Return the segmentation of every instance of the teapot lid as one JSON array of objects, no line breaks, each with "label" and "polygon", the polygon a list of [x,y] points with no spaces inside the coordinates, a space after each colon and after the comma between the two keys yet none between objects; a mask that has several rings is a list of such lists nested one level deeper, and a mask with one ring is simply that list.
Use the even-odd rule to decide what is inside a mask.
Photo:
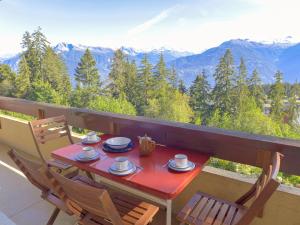
[{"label": "teapot lid", "polygon": [[151,137],[147,136],[147,134],[146,134],[142,137],[139,136],[139,140],[140,139],[152,140]]}]

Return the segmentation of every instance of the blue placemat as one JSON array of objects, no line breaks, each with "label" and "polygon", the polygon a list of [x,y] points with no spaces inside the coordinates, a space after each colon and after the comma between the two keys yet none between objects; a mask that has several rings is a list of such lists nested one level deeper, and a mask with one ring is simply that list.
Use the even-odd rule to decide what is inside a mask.
[{"label": "blue placemat", "polygon": [[107,152],[114,153],[122,153],[127,152],[133,149],[134,145],[133,141],[132,143],[131,141],[126,148],[120,149],[114,149],[110,147],[110,146],[105,143],[103,143],[102,149]]}]

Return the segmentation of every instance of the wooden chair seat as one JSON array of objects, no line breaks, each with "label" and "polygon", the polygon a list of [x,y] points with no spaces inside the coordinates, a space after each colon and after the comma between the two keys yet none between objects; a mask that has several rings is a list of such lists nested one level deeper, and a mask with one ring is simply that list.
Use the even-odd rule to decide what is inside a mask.
[{"label": "wooden chair seat", "polygon": [[71,179],[76,182],[79,183],[92,186],[98,188],[104,188],[105,186],[85,176],[77,175],[71,178]]},{"label": "wooden chair seat", "polygon": [[[200,192],[196,193],[177,215],[177,218],[182,222],[181,225],[185,224],[198,225],[248,225],[257,216],[262,215],[263,208],[268,200],[276,190],[280,183],[276,179],[279,171],[281,158],[282,156],[280,153],[262,152],[259,156],[262,161],[262,173],[256,182],[247,193],[234,202],[231,202],[214,197]],[[249,207],[245,207],[245,204],[251,200],[252,202]]]},{"label": "wooden chair seat", "polygon": [[56,159],[49,159],[51,160],[47,160],[47,164],[50,166],[55,167],[62,170],[65,170],[72,167],[72,165],[68,164],[65,163]]},{"label": "wooden chair seat", "polygon": [[187,224],[198,225],[234,225],[241,217],[245,212],[245,207],[239,205],[232,202],[228,202],[209,195],[204,193],[199,192],[196,193],[179,213],[177,217],[179,220]]},{"label": "wooden chair seat", "polygon": [[[123,223],[123,225],[139,225],[146,224],[150,223],[152,219],[159,209],[159,208],[153,205],[134,198],[116,193],[111,195],[112,200],[120,215]],[[81,219],[80,223],[84,225],[100,225],[113,224],[108,220],[97,216],[90,213],[88,213]]]}]

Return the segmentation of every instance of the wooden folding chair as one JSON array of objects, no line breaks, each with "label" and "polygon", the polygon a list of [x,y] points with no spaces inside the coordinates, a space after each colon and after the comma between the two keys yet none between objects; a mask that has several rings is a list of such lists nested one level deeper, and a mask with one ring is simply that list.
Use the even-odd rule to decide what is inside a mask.
[{"label": "wooden folding chair", "polygon": [[117,193],[110,195],[105,187],[100,184],[94,183],[94,185],[88,185],[85,183],[70,180],[53,171],[48,170],[48,177],[52,180],[52,184],[57,192],[64,193],[62,197],[66,198],[66,204],[72,212],[78,216],[78,221],[80,225],[133,225],[142,225],[149,224],[157,212],[159,208],[151,204]]},{"label": "wooden folding chair", "polygon": [[[281,154],[277,152],[272,155],[270,153],[266,164],[264,164],[262,173],[256,182],[249,191],[235,202],[231,202],[214,197],[204,193],[197,192],[176,216],[182,223],[180,224],[205,225],[247,225],[257,216],[261,215],[264,205],[275,191],[280,184],[276,179],[280,168]],[[252,199],[252,204],[248,207],[244,205]]]},{"label": "wooden folding chair", "polygon": [[29,122],[29,126],[32,134],[37,151],[41,159],[44,163],[56,168],[61,171],[65,170],[71,167],[71,165],[65,163],[55,159],[52,159],[48,160],[44,155],[41,150],[41,145],[45,144],[48,142],[59,138],[66,137],[68,138],[69,144],[73,144],[73,142],[69,128],[66,120],[64,116],[63,115],[61,116],[44,119],[37,120]]},{"label": "wooden folding chair", "polygon": [[55,192],[51,191],[51,184],[49,180],[45,175],[44,171],[44,165],[40,163],[26,158],[16,151],[12,149],[8,153],[9,155],[31,183],[36,187],[41,190],[41,197],[45,200],[49,202],[50,204],[54,205],[55,208],[47,223],[47,225],[52,225],[56,219],[61,209],[65,212],[70,215],[74,215],[73,214],[67,207],[65,203]]}]

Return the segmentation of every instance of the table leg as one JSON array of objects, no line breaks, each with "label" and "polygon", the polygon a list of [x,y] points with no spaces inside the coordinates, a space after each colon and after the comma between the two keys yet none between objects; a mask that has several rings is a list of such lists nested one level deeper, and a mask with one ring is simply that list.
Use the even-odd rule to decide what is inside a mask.
[{"label": "table leg", "polygon": [[172,225],[172,221],[171,223],[172,217],[172,200],[168,199],[167,201],[166,199],[166,225]]},{"label": "table leg", "polygon": [[95,181],[93,176],[89,171],[85,171],[86,175],[92,180]]}]

